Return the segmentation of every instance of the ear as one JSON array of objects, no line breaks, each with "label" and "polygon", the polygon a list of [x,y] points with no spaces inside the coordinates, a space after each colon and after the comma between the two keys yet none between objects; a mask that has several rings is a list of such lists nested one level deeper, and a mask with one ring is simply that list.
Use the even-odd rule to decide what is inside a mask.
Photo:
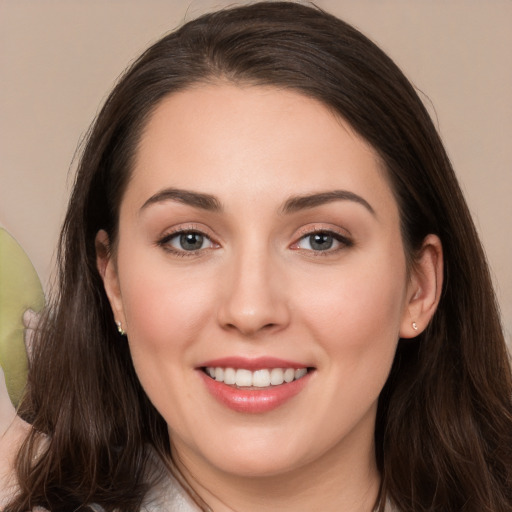
[{"label": "ear", "polygon": [[443,281],[443,254],[441,240],[435,235],[431,234],[426,237],[418,256],[412,266],[405,307],[400,330],[400,338],[413,338],[425,330],[436,310],[440,299]]},{"label": "ear", "polygon": [[121,294],[116,264],[115,259],[112,253],[109,237],[105,230],[100,230],[97,234],[95,240],[96,260],[97,268],[102,279],[105,290],[110,303],[114,318],[117,322],[121,322],[122,327],[126,329],[126,325]]}]

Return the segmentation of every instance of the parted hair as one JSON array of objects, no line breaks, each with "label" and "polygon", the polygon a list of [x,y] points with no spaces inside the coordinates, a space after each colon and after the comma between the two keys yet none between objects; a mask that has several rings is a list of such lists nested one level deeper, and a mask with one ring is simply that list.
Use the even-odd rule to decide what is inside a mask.
[{"label": "parted hair", "polygon": [[318,8],[290,2],[263,2],[205,14],[162,38],[142,54],[121,77],[91,127],[83,147],[59,244],[57,288],[38,330],[26,392],[18,413],[33,425],[19,452],[16,465],[20,491],[5,511],[24,512],[40,505],[54,512],[87,509],[87,504],[98,503],[107,511],[138,511],[151,483],[147,477],[147,452],[151,446],[204,510],[208,510],[175,469],[166,423],[150,402],[136,376],[127,345],[119,336],[96,264],[95,235],[104,228],[115,245],[120,202],[130,177],[140,137],[148,118],[165,96],[197,84],[224,81],[236,84],[272,86],[297,91],[321,102],[342,118],[376,150],[384,166],[399,208],[403,243],[409,266],[413,264],[425,237],[433,233],[441,239],[444,256],[444,284],[438,309],[426,330],[413,340],[400,340],[389,377],[379,399],[375,436],[376,459],[382,477],[380,511],[389,499],[400,512],[510,512],[512,508],[512,382],[510,362],[485,256],[449,159],[434,126],[414,88],[388,56],[353,27]]}]

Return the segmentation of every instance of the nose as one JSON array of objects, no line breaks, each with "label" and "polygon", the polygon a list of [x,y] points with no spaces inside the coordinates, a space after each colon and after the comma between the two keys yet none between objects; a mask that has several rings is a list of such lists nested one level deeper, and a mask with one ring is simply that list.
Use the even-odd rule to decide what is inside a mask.
[{"label": "nose", "polygon": [[247,337],[253,337],[264,332],[273,332],[278,331],[286,327],[290,320],[290,312],[287,297],[287,289],[284,269],[272,257],[267,251],[246,251],[225,264],[229,266],[223,279],[224,285],[224,292],[218,310],[218,321],[223,329],[237,332]]}]

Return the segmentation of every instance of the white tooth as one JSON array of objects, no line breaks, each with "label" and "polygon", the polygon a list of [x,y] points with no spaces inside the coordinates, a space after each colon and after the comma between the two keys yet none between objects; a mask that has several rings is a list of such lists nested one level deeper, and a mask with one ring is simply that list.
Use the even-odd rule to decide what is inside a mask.
[{"label": "white tooth", "polygon": [[266,387],[270,386],[271,382],[270,378],[270,374],[269,370],[265,369],[260,369],[262,370],[258,370],[253,373],[253,386],[258,387]]},{"label": "white tooth", "polygon": [[228,385],[232,385],[236,383],[236,371],[232,368],[226,368],[224,371],[224,383]]},{"label": "white tooth", "polygon": [[280,368],[273,368],[270,373],[270,383],[273,385],[279,385],[283,384],[284,380],[284,373],[282,369]]},{"label": "white tooth", "polygon": [[215,380],[222,382],[223,382],[224,378],[224,369],[220,367],[216,367],[215,370],[215,374],[214,376]]},{"label": "white tooth", "polygon": [[249,387],[253,385],[252,380],[252,372],[246,369],[239,369],[237,370],[236,371],[236,385],[240,387]]},{"label": "white tooth", "polygon": [[207,367],[206,370],[207,374],[212,378],[215,378],[215,369],[212,367]]},{"label": "white tooth", "polygon": [[307,369],[305,368],[302,368],[295,370],[295,379],[298,379],[302,377],[307,374]]},{"label": "white tooth", "polygon": [[295,377],[295,370],[292,368],[286,368],[283,373],[283,377],[285,382],[288,383],[293,381]]}]

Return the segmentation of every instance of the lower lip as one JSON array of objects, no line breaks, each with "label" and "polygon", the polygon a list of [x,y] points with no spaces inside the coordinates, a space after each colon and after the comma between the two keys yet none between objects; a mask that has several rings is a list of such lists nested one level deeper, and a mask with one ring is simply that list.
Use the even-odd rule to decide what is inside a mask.
[{"label": "lower lip", "polygon": [[312,372],[310,371],[303,377],[290,383],[258,389],[246,389],[233,387],[217,381],[208,376],[202,370],[198,370],[208,390],[220,403],[237,412],[248,413],[262,413],[270,411],[279,407],[295,396],[303,389],[310,379]]}]

